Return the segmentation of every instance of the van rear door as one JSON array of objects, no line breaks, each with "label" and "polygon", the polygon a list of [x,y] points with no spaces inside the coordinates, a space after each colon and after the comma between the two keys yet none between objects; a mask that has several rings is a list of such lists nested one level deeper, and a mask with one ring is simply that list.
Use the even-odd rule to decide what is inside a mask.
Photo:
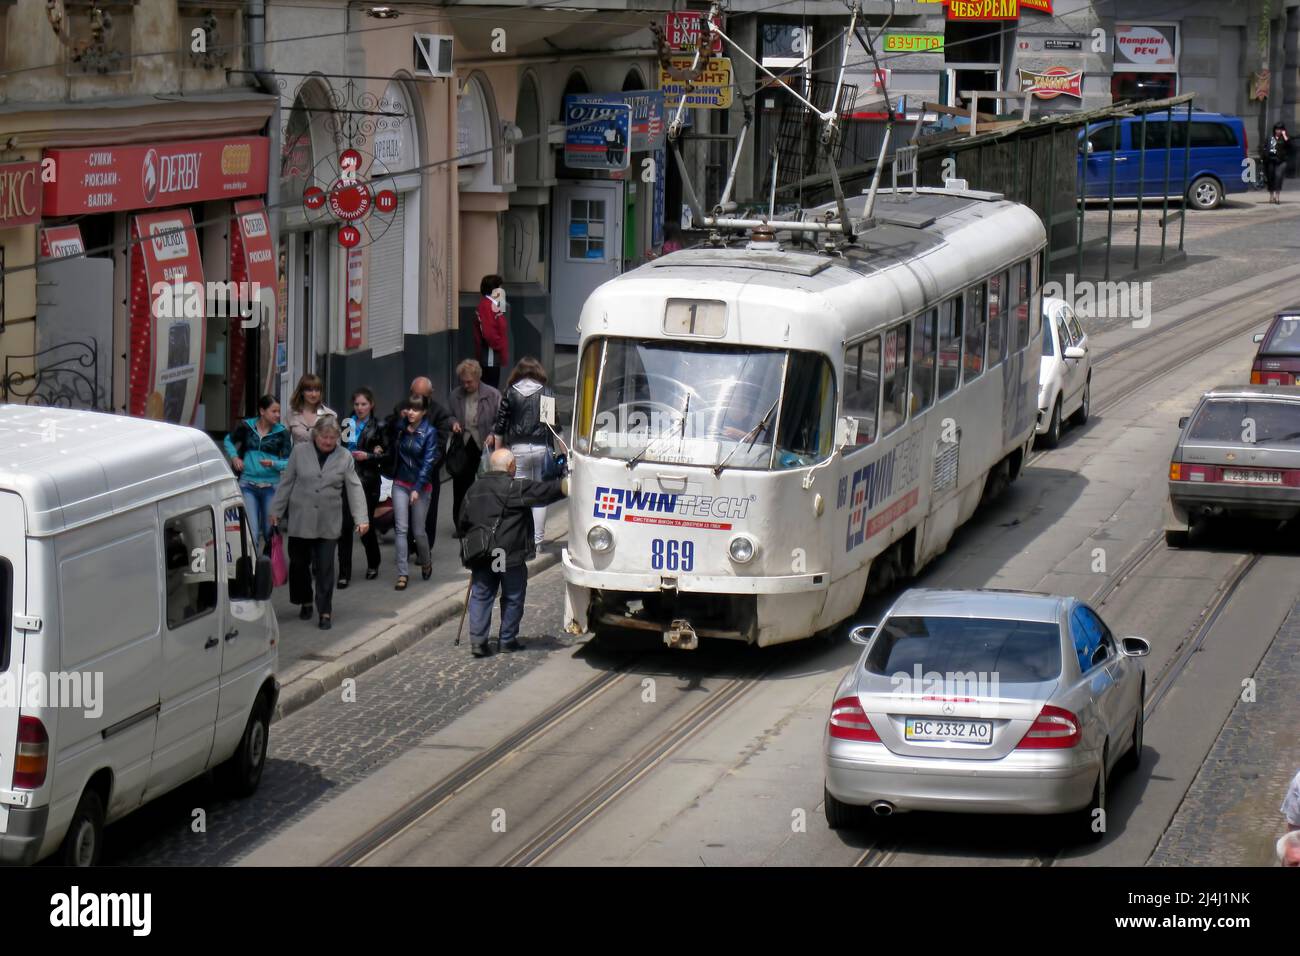
[{"label": "van rear door", "polygon": [[[26,615],[25,513],[22,498],[11,492],[0,492],[0,792],[8,792],[12,786],[23,673],[25,632],[15,627],[15,615]],[[7,832],[9,804],[0,800],[0,832]]]}]

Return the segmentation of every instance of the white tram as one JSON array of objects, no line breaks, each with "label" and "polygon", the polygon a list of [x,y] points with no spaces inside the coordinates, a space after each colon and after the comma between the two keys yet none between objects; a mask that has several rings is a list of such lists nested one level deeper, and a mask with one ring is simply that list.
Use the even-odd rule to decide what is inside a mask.
[{"label": "white tram", "polygon": [[[563,555],[569,633],[623,626],[661,631],[672,646],[695,647],[699,636],[769,645],[805,638],[832,627],[855,612],[866,592],[912,574],[945,549],[956,528],[1019,473],[1033,439],[1041,348],[1041,290],[1046,232],[1034,211],[989,192],[926,188],[880,192],[871,225],[861,224],[855,243],[834,253],[762,240],[672,253],[600,286],[582,308],[573,430],[569,544]],[[850,219],[863,217],[865,198],[848,200]]]}]

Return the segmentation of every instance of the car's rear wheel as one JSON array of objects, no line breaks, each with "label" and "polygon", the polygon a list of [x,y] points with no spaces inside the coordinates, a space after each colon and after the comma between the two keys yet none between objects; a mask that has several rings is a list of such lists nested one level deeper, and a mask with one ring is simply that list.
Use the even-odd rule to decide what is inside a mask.
[{"label": "car's rear wheel", "polygon": [[1071,417],[1070,421],[1072,425],[1077,427],[1082,426],[1088,421],[1090,410],[1090,376],[1086,381],[1082,394],[1082,398],[1080,406]]},{"label": "car's rear wheel", "polygon": [[1217,180],[1210,176],[1201,176],[1192,182],[1189,188],[1187,196],[1188,200],[1193,207],[1200,210],[1211,210],[1219,206],[1222,201],[1222,189]]},{"label": "car's rear wheel", "polygon": [[1054,404],[1051,417],[1047,431],[1041,437],[1041,444],[1048,449],[1053,449],[1058,446],[1061,435],[1061,398],[1058,396]]},{"label": "car's rear wheel", "polygon": [[92,867],[98,865],[102,849],[105,812],[102,799],[96,790],[88,788],[82,795],[61,845],[59,854],[62,865],[76,867]]},{"label": "car's rear wheel", "polygon": [[1144,724],[1145,678],[1140,685],[1137,703],[1137,710],[1130,748],[1123,758],[1123,768],[1129,772],[1136,771],[1140,765],[1143,746]]},{"label": "car's rear wheel", "polygon": [[839,801],[824,786],[824,811],[828,826],[832,830],[847,829],[860,826],[863,819],[862,808]]},{"label": "car's rear wheel", "polygon": [[1108,808],[1107,779],[1108,745],[1103,750],[1099,772],[1088,805],[1075,815],[1073,829],[1078,838],[1084,842],[1099,842],[1104,838],[1108,823],[1107,818]]},{"label": "car's rear wheel", "polygon": [[1189,531],[1183,530],[1165,530],[1165,541],[1168,547],[1178,549],[1186,547],[1189,541]]}]

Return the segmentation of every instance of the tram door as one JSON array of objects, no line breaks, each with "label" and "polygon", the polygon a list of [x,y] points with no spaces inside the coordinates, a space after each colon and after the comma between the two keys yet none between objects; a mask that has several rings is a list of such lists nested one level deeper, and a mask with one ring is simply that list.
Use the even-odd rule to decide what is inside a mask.
[{"label": "tram door", "polygon": [[622,266],[623,250],[624,184],[620,181],[587,181],[559,184],[555,187],[552,226],[550,290],[555,344],[575,345],[579,342],[578,323],[582,307],[590,293],[601,284],[619,274]]}]

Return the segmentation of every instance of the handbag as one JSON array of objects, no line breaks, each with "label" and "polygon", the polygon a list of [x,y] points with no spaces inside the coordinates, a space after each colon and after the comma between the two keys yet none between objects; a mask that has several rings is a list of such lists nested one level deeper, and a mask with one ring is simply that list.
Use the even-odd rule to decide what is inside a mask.
[{"label": "handbag", "polygon": [[508,501],[502,504],[501,511],[490,530],[479,526],[472,527],[460,541],[461,559],[463,567],[470,569],[491,557],[496,544],[495,534],[508,507]]},{"label": "handbag", "polygon": [[453,433],[449,442],[445,458],[447,471],[453,478],[464,478],[472,476],[471,457],[469,450],[464,440],[463,433]]},{"label": "handbag", "polygon": [[267,546],[270,552],[272,571],[273,586],[280,587],[287,583],[289,578],[289,572],[283,537],[278,530],[273,529]]},{"label": "handbag", "polygon": [[546,453],[543,460],[541,475],[543,481],[558,480],[564,476],[567,459],[564,453],[554,450],[552,434],[548,428],[546,447]]}]

